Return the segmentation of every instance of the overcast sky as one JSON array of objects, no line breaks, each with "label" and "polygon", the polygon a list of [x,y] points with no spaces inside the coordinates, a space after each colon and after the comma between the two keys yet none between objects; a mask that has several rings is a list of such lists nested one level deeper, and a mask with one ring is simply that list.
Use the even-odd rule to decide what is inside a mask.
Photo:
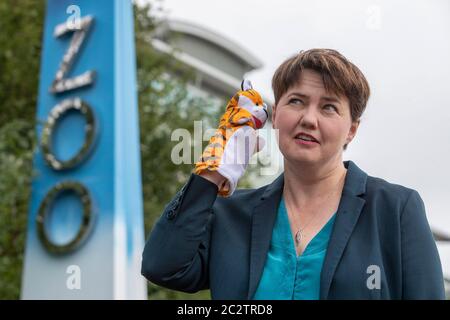
[{"label": "overcast sky", "polygon": [[372,94],[357,135],[344,154],[345,159],[351,159],[370,175],[381,177],[389,182],[401,184],[419,191],[425,203],[429,221],[435,229],[450,233],[450,212],[448,208],[450,196],[450,1],[446,0],[350,0],[346,1],[244,0],[211,1],[203,0],[163,0],[167,16],[199,24],[235,41],[250,51],[264,62],[264,67],[249,74],[255,88],[269,97],[273,97],[270,85],[273,72],[283,60],[302,49],[321,47],[336,49],[357,65],[365,74],[371,87]]}]

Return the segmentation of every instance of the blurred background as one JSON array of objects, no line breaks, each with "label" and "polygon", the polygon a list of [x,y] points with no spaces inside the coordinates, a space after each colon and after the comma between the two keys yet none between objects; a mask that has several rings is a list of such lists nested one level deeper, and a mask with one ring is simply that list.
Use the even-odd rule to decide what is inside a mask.
[{"label": "blurred background", "polygon": [[[332,48],[338,50],[361,69],[368,79],[372,94],[357,135],[344,154],[344,160],[351,159],[367,173],[417,190],[424,200],[428,219],[440,252],[449,297],[450,293],[450,217],[446,204],[450,191],[450,2],[446,0],[353,0],[331,1],[257,0],[215,2],[203,0],[140,0],[135,2],[135,31],[141,140],[141,150],[145,229],[146,236],[167,203],[186,180],[192,169],[191,164],[176,165],[170,161],[172,149],[178,142],[170,140],[173,130],[184,127],[193,133],[195,120],[203,120],[204,129],[215,127],[226,103],[239,86],[243,77],[249,78],[270,106],[274,100],[270,86],[272,74],[282,61],[301,50],[313,48]],[[35,133],[35,121],[43,23],[46,2],[33,0],[2,0],[0,4],[0,299],[19,299],[30,187],[33,176],[32,159],[37,143]],[[261,164],[252,165],[238,187],[256,187],[269,183],[283,170],[274,139],[266,155],[275,165],[271,174],[261,176]],[[209,291],[192,294],[184,294],[148,284],[149,299],[210,299]]]}]

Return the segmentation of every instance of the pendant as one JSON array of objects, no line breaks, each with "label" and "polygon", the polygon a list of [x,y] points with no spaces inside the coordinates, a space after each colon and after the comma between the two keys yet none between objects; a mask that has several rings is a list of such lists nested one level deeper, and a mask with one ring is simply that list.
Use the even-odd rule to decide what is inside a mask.
[{"label": "pendant", "polygon": [[302,230],[298,230],[298,231],[295,236],[295,241],[297,246],[299,246],[301,242],[303,235],[301,231]]}]

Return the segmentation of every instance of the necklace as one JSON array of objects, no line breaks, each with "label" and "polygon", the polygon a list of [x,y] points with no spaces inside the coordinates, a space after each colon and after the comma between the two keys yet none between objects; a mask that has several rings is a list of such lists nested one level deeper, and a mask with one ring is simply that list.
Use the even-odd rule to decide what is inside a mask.
[{"label": "necklace", "polygon": [[[317,216],[319,214],[315,214],[308,222],[309,223],[305,224],[302,228],[299,228],[295,234],[294,238],[296,247],[298,247],[300,244],[304,236],[304,234],[303,232],[309,225]],[[288,211],[290,211],[289,208]]]},{"label": "necklace", "polygon": [[295,240],[296,246],[299,246],[303,238],[303,230],[305,230],[310,223],[316,218],[317,214],[316,213],[312,219],[310,219],[310,220],[303,228],[299,228],[295,235]]},{"label": "necklace", "polygon": [[299,246],[303,237],[302,229],[299,229],[296,234],[295,237],[296,246]]},{"label": "necklace", "polygon": [[[315,214],[306,225],[305,225],[301,228],[299,228],[295,235],[295,242],[297,248],[301,243],[302,240],[304,236],[304,234],[303,232],[309,225],[318,215],[319,214]],[[345,174],[341,177],[340,181],[345,178],[346,175]],[[328,199],[331,197],[331,193],[329,197],[326,198]],[[339,183],[338,184],[339,186]]]}]

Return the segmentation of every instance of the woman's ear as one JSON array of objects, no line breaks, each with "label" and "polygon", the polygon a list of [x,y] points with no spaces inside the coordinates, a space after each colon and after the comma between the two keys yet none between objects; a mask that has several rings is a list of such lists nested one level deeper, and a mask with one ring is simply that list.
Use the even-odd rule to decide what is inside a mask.
[{"label": "woman's ear", "polygon": [[350,143],[352,141],[356,134],[360,123],[360,119],[359,119],[356,121],[352,122],[349,132],[347,137],[346,144]]}]

